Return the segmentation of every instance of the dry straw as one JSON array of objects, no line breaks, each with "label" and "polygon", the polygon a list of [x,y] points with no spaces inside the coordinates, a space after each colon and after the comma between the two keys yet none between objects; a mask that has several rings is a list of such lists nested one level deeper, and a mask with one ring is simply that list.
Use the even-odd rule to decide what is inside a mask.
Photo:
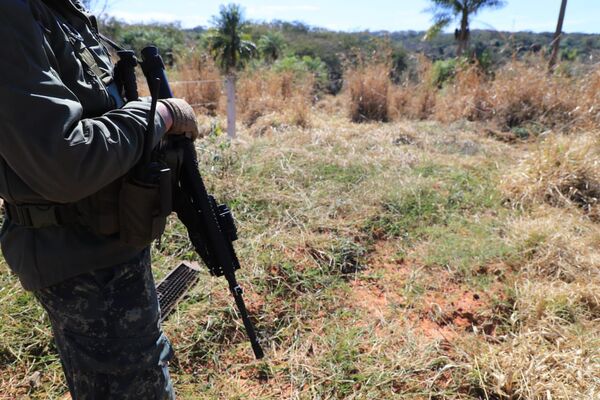
[{"label": "dry straw", "polygon": [[582,135],[558,136],[549,138],[523,160],[521,164],[506,180],[504,185],[509,197],[515,206],[528,206],[543,202],[559,207],[572,206],[581,207],[592,219],[598,219],[599,214],[598,203],[600,196],[600,145],[596,134],[583,134]]}]

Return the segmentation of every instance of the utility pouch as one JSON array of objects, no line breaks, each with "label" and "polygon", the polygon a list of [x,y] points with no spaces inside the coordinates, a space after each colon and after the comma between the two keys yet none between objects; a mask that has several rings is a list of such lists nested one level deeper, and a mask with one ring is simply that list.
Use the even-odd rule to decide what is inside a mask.
[{"label": "utility pouch", "polygon": [[123,182],[123,179],[118,179],[96,193],[83,200],[79,201],[76,205],[83,226],[92,232],[104,236],[112,236],[119,233],[120,228],[119,213],[119,196]]},{"label": "utility pouch", "polygon": [[157,170],[151,184],[131,179],[125,181],[121,189],[119,200],[120,240],[125,244],[136,247],[144,247],[160,237],[163,233],[166,225],[166,219],[172,210],[170,170],[166,168]]}]

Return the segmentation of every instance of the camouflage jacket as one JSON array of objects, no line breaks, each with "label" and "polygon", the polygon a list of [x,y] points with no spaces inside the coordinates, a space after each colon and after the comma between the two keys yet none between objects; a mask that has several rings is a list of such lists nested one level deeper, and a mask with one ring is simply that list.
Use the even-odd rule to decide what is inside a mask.
[{"label": "camouflage jacket", "polygon": [[[71,203],[81,200],[107,186],[128,172],[141,157],[147,124],[148,104],[136,101],[117,109],[119,100],[110,95],[107,87],[112,79],[113,67],[108,53],[99,39],[95,24],[85,12],[77,0],[1,0],[0,5],[0,41],[3,45],[0,60],[0,197],[13,204]],[[132,258],[142,250],[124,246],[116,238],[102,237],[81,229],[54,227],[38,229],[22,227],[6,222],[2,228],[1,243],[4,256],[11,269],[17,274],[26,289],[33,290],[49,286],[84,272],[117,264]],[[156,115],[156,142],[165,132],[164,122]]]}]

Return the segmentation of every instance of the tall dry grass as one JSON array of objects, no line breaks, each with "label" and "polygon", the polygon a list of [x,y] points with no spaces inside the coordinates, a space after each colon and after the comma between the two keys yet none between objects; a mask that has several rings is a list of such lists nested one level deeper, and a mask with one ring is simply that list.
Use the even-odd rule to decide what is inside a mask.
[{"label": "tall dry grass", "polygon": [[460,119],[465,119],[471,121],[479,121],[489,119],[493,114],[493,108],[492,106],[493,96],[486,86],[486,78],[477,65],[469,65],[459,69],[456,74],[452,84],[435,94],[436,100],[432,113],[434,118],[442,122],[450,122]]},{"label": "tall dry grass", "polygon": [[505,130],[534,124],[546,129],[553,128],[564,131],[595,127],[600,121],[600,68],[573,77],[564,73],[548,74],[544,59],[513,60],[500,68],[492,74],[484,73],[478,65],[459,63],[453,77],[440,87],[437,81],[431,60],[419,55],[417,61],[417,80],[406,80],[398,85],[392,83],[389,76],[389,66],[379,62],[349,69],[345,74],[346,88],[344,95],[347,100],[351,120],[355,122],[412,119],[420,120],[433,119],[446,123],[464,119],[472,121],[488,121]]},{"label": "tall dry grass", "polygon": [[379,63],[368,65],[361,65],[351,69],[346,72],[346,84],[350,99],[349,107],[350,109],[350,117],[353,122],[377,121],[386,122],[389,120],[389,90],[391,85],[390,74],[390,67],[385,63]]},{"label": "tall dry grass", "polygon": [[[337,97],[335,111],[348,112],[352,122],[403,120],[408,119],[423,120],[432,119],[447,123],[462,120],[490,122],[505,131],[520,127],[538,126],[538,131],[553,129],[565,132],[596,127],[600,122],[600,68],[596,67],[586,72],[579,71],[573,75],[562,72],[549,75],[543,58],[512,60],[492,73],[484,73],[478,65],[459,62],[451,79],[440,86],[432,61],[423,56],[417,56],[416,79],[407,79],[400,84],[393,84],[390,75],[390,64],[380,59],[351,66],[346,72],[344,90]],[[311,74],[276,70],[266,67],[241,72],[238,83],[238,102],[241,120],[259,134],[281,125],[308,126],[315,97],[315,79]],[[222,78],[210,57],[189,53],[179,60],[174,71],[174,90],[177,96],[184,97],[201,112],[209,114],[224,113],[222,90]],[[330,110],[333,103],[318,108]]]},{"label": "tall dry grass", "polygon": [[405,118],[421,120],[428,119],[432,114],[435,108],[436,102],[436,89],[433,84],[433,78],[432,61],[423,56],[418,56],[418,73],[416,82],[407,81],[400,85],[395,85],[391,87],[389,104],[390,108],[390,115],[396,120]]},{"label": "tall dry grass", "polygon": [[242,120],[256,134],[261,135],[282,125],[298,126],[305,128],[309,126],[315,83],[314,78],[310,73],[300,74],[289,71],[277,72],[264,67],[256,70],[248,71],[240,76],[237,86],[237,96],[238,106]]},{"label": "tall dry grass", "polygon": [[172,88],[176,96],[186,99],[200,113],[211,115],[215,116],[219,109],[222,99],[223,80],[212,58],[206,55],[199,55],[194,53],[190,53],[182,56],[176,63],[177,67],[172,73],[173,75]]}]

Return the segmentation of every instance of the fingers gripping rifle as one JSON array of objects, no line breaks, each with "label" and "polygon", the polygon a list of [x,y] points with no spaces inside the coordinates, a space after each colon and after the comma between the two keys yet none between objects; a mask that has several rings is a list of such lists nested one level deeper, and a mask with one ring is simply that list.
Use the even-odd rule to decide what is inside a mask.
[{"label": "fingers gripping rifle", "polygon": [[[232,243],[238,238],[234,219],[227,205],[218,205],[214,197],[209,195],[199,171],[196,149],[192,141],[182,136],[172,136],[157,150],[167,150],[164,154],[178,154],[176,170],[171,173],[178,177],[173,185],[172,198],[173,209],[186,228],[192,245],[208,268],[211,275],[219,277],[224,276],[228,283],[229,289],[234,298],[255,355],[257,359],[263,358],[264,354],[249,316],[243,297],[243,291],[236,278],[235,271],[241,267]],[[165,72],[164,64],[156,47],[147,47],[142,52],[142,69],[152,92],[157,92],[159,98],[173,97]],[[163,317],[171,310],[163,310]],[[129,66],[133,62],[127,61]],[[161,82],[157,86],[154,82]]]}]

